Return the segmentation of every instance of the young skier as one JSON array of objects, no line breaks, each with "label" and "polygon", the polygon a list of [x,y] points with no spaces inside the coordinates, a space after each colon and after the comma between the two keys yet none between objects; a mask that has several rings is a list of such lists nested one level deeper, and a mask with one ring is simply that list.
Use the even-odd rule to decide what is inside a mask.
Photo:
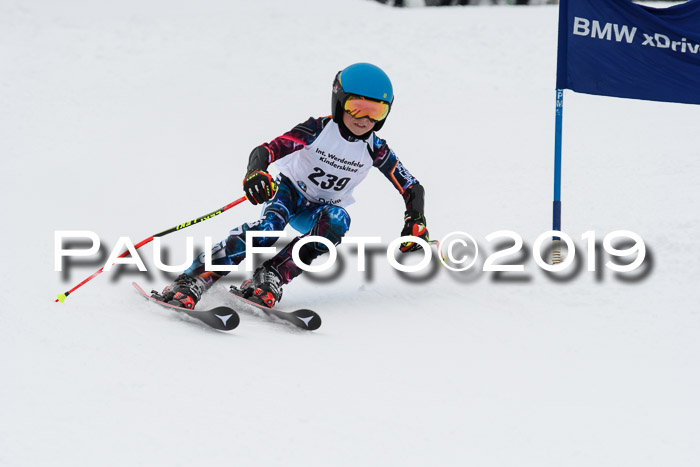
[{"label": "young skier", "polygon": [[[308,119],[283,135],[254,149],[250,155],[243,187],[249,202],[263,205],[262,216],[258,221],[244,224],[232,230],[227,238],[214,246],[210,254],[212,265],[238,265],[245,257],[245,241],[247,231],[282,231],[288,223],[302,234],[295,238],[274,257],[264,262],[238,290],[244,297],[271,308],[282,298],[282,286],[303,272],[292,259],[292,248],[302,237],[321,236],[338,245],[350,226],[350,217],[345,207],[353,203],[352,191],[367,175],[372,166],[377,167],[397,189],[405,201],[404,225],[401,235],[411,235],[427,240],[428,236],[424,214],[424,189],[403,165],[386,143],[374,134],[385,124],[394,98],[392,85],[387,75],[377,66],[366,63],[356,63],[338,72],[333,83],[332,98],[332,116]],[[189,268],[155,297],[170,304],[193,309],[203,293],[226,272],[205,271],[205,258],[202,252]],[[306,264],[329,250],[323,243],[310,242],[300,248],[299,257]],[[272,246],[278,237],[260,237],[254,240],[254,246]],[[406,252],[420,249],[420,245],[409,241],[401,245],[400,250]],[[281,173],[275,182],[267,170],[273,162]]]}]

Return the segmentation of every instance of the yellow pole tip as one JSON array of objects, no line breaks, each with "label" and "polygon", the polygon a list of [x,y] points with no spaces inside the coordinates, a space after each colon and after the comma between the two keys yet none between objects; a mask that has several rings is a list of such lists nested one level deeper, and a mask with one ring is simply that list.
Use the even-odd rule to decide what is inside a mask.
[{"label": "yellow pole tip", "polygon": [[65,294],[59,294],[57,295],[59,302],[63,303],[67,297]]}]

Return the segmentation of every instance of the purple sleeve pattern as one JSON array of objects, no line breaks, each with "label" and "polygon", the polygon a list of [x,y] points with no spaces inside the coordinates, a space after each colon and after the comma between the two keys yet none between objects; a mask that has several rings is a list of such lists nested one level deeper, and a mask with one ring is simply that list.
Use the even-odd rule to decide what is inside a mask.
[{"label": "purple sleeve pattern", "polygon": [[373,160],[373,165],[379,169],[392,183],[402,195],[405,195],[411,186],[419,184],[419,182],[404,166],[393,151],[389,148],[385,141],[373,135],[371,143],[368,143],[368,149]]},{"label": "purple sleeve pattern", "polygon": [[331,117],[324,117],[322,118],[309,118],[306,122],[298,124],[290,131],[274,139],[268,143],[262,144],[269,151],[269,158],[268,162],[271,163],[299,150],[313,142],[318,136],[329,121]]}]

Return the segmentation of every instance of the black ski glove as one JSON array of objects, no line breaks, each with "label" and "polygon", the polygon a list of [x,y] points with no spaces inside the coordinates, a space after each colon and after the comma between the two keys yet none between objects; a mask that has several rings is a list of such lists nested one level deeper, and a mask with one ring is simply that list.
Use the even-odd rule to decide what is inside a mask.
[{"label": "black ski glove", "polygon": [[[426,227],[426,220],[423,214],[417,211],[406,211],[404,219],[405,223],[400,236],[413,236],[429,242],[429,233]],[[403,253],[420,250],[421,246],[414,242],[403,242],[400,247],[400,251]]]},{"label": "black ski glove", "polygon": [[267,172],[263,170],[255,170],[248,173],[245,177],[243,183],[244,191],[248,200],[255,205],[263,203],[271,199],[274,194],[275,186],[272,176]]}]

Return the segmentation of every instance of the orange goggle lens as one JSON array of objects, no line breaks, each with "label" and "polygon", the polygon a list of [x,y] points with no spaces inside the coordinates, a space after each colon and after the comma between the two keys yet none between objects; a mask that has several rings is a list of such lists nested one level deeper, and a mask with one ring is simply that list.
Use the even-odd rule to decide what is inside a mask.
[{"label": "orange goggle lens", "polygon": [[346,101],[344,107],[345,111],[355,118],[361,118],[366,117],[376,122],[383,120],[389,114],[389,104],[382,102],[371,100],[357,96],[350,96]]}]

